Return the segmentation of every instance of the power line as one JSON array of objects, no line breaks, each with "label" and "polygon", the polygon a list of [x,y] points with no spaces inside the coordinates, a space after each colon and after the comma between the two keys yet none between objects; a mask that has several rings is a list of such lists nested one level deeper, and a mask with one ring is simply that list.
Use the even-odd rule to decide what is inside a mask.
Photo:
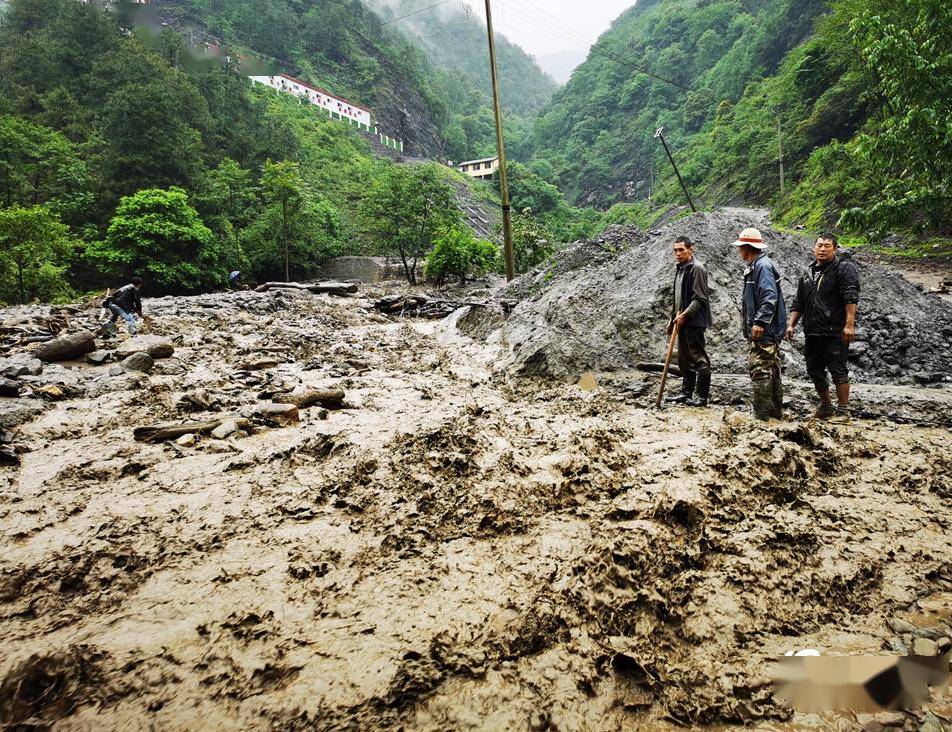
[{"label": "power line", "polygon": [[[545,30],[559,36],[579,47],[589,43],[551,14],[541,8],[537,8],[527,0],[512,0],[516,7],[510,5],[509,11],[519,15],[524,20],[538,24]],[[686,91],[692,91],[689,87],[643,68],[635,65],[596,43],[588,46],[588,53],[599,53],[630,69]]]},{"label": "power line", "polygon": [[396,18],[390,20],[382,24],[382,26],[386,26],[409,17],[431,10],[448,3],[453,0],[442,0],[440,2]]}]

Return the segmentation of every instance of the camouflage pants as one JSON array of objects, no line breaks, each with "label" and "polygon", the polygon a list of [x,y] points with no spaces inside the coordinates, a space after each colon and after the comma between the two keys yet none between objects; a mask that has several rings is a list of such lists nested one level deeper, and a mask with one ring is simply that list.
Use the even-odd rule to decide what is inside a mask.
[{"label": "camouflage pants", "polygon": [[748,354],[748,369],[752,382],[769,381],[775,377],[780,379],[780,342],[756,341],[750,340]]},{"label": "camouflage pants", "polygon": [[771,417],[782,418],[783,395],[780,362],[780,342],[750,341],[748,353],[748,369],[753,387],[753,411],[755,416],[765,421]]}]

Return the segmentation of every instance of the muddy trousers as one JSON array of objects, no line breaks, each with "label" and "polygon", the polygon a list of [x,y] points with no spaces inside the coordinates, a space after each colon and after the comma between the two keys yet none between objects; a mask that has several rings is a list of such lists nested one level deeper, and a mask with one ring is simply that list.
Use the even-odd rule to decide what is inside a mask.
[{"label": "muddy trousers", "polygon": [[748,360],[748,369],[752,383],[753,397],[753,415],[766,422],[770,417],[782,418],[783,394],[780,363],[780,342],[761,341],[749,341]]},{"label": "muddy trousers", "polygon": [[678,365],[682,373],[682,392],[685,397],[692,397],[696,386],[699,397],[705,399],[709,398],[711,379],[711,364],[705,348],[705,327],[683,326],[678,333]]}]

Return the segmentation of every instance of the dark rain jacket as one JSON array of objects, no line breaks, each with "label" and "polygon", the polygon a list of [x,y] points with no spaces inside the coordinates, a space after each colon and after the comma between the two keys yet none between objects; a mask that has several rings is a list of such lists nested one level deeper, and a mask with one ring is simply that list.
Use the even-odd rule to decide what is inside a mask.
[{"label": "dark rain jacket", "polygon": [[858,272],[854,263],[837,255],[831,262],[821,266],[815,260],[800,278],[796,295],[791,306],[791,311],[800,312],[804,333],[811,336],[841,336],[846,322],[846,305],[858,303],[860,286]]},{"label": "dark rain jacket", "polygon": [[[674,282],[676,286],[678,272],[683,272],[681,284],[681,307],[688,312],[684,325],[688,327],[708,328],[712,324],[707,273],[703,264],[694,258],[688,262],[677,266]],[[677,314],[674,310],[674,303],[677,299],[673,297],[672,306],[672,320]]]},{"label": "dark rain jacket", "polygon": [[134,285],[130,283],[116,290],[107,301],[113,303],[127,313],[136,313],[142,316],[142,306],[139,291]]},{"label": "dark rain jacket", "polygon": [[744,287],[742,301],[742,311],[744,334],[747,339],[751,339],[751,329],[755,324],[764,328],[764,334],[760,340],[764,342],[780,342],[786,331],[786,310],[780,280],[780,275],[772,261],[766,254],[761,254],[755,261],[748,265],[744,272]]}]

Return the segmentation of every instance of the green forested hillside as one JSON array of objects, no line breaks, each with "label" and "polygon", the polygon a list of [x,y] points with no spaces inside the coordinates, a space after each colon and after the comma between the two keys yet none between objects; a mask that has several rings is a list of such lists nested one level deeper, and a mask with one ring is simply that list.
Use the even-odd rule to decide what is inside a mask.
[{"label": "green forested hillside", "polygon": [[[414,13],[427,6],[415,0],[407,0],[376,9],[358,0],[180,0],[192,19],[227,41],[238,42],[273,59],[284,70],[373,108],[387,132],[403,139],[413,154],[461,160],[487,154],[494,141],[485,27],[460,11]],[[529,124],[522,117],[536,112],[550,97],[555,86],[520,48],[498,35],[499,69],[505,85],[507,107],[513,114],[508,122],[516,138],[524,137]],[[412,17],[391,22],[410,13]]]},{"label": "green forested hillside", "polygon": [[[663,125],[688,184],[703,203],[738,201],[775,205],[785,221],[815,226],[838,224],[850,230],[914,227],[942,231],[949,230],[949,183],[952,173],[952,5],[941,0],[833,0],[829,2],[781,0],[657,0],[639,3],[616,22],[538,121],[534,134],[535,156],[551,164],[554,176],[575,200],[605,204],[643,199],[651,186],[660,200],[680,200],[682,196],[653,131]],[[786,190],[780,195],[779,147],[783,145]]]},{"label": "green forested hillside", "polygon": [[[447,74],[442,85],[450,115],[449,123],[443,129],[447,157],[457,161],[495,154],[495,137],[491,103],[491,84],[487,50],[486,28],[479,16],[465,11],[453,4],[428,12],[415,12],[429,5],[418,0],[401,0],[381,11],[385,19],[404,18],[395,24],[412,36],[436,66]],[[530,132],[532,119],[550,100],[556,88],[555,82],[542,71],[525,51],[497,33],[495,37],[501,100],[505,113],[506,131],[513,156],[518,159],[526,154],[525,143]]]},{"label": "green forested hillside", "polygon": [[613,203],[632,193],[646,193],[658,146],[651,136],[663,124],[672,143],[679,148],[688,135],[698,132],[723,100],[738,99],[748,82],[771,74],[786,53],[809,34],[820,0],[643,0],[621,16],[599,40],[586,60],[539,118],[535,133],[536,155],[551,161],[567,192],[578,200],[602,204]]},{"label": "green forested hillside", "polygon": [[[69,0],[15,0],[0,22],[0,248],[0,302],[48,299],[79,289],[97,287],[137,273],[146,278],[149,292],[194,291],[222,284],[230,269],[241,268],[252,278],[284,277],[287,254],[291,277],[309,276],[326,256],[343,251],[379,251],[394,243],[375,236],[379,215],[374,200],[407,200],[409,210],[392,212],[408,221],[435,201],[448,201],[450,170],[437,165],[409,166],[407,175],[396,175],[394,163],[373,157],[368,142],[349,127],[330,120],[293,98],[253,86],[232,63],[190,71],[178,64],[174,35],[165,33],[157,51],[120,26],[115,15]],[[454,205],[446,204],[437,220],[432,210],[427,217],[453,227],[460,222]],[[413,245],[426,251],[438,232],[429,232]]]}]

